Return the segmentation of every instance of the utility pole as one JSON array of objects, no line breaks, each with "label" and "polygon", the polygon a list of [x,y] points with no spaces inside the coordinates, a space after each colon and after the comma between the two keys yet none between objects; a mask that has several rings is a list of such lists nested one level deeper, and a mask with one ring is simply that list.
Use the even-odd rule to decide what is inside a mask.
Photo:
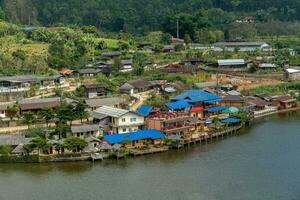
[{"label": "utility pole", "polygon": [[177,39],[179,39],[179,17],[177,17],[176,26],[177,24]]}]

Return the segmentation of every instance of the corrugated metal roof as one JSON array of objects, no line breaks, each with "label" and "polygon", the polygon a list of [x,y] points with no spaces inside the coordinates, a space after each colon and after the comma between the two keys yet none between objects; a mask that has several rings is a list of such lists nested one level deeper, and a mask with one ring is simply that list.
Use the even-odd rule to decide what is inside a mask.
[{"label": "corrugated metal roof", "polygon": [[122,134],[109,135],[105,135],[104,138],[104,140],[108,142],[110,144],[123,143],[121,142],[132,141],[148,139],[163,139],[167,137],[162,133],[159,131],[155,129],[148,129],[150,130],[145,130],[134,132]]},{"label": "corrugated metal roof", "polygon": [[226,107],[222,106],[215,106],[217,107],[213,107],[206,109],[206,111],[211,112],[218,112],[222,111],[226,109]]},{"label": "corrugated metal roof", "polygon": [[149,115],[153,108],[151,107],[153,106],[146,105],[142,105],[137,111],[137,113],[145,117]]},{"label": "corrugated metal roof", "polygon": [[0,145],[10,145],[15,146],[21,144],[29,144],[32,139],[33,138],[25,138],[25,136],[23,135],[0,135]]},{"label": "corrugated metal roof", "polygon": [[217,102],[221,100],[222,99],[218,96],[214,94],[210,93],[206,91],[200,90],[189,90],[173,98],[173,100],[181,101],[185,101],[189,103],[199,102],[208,103]]},{"label": "corrugated metal roof", "polygon": [[234,118],[228,118],[221,121],[223,123],[239,123],[242,121],[240,119]]},{"label": "corrugated metal roof", "polygon": [[122,109],[107,106],[103,106],[94,111],[94,112],[97,113],[104,115],[118,118],[130,112],[130,111]]},{"label": "corrugated metal roof", "polygon": [[47,80],[49,81],[50,80],[55,80],[60,78],[63,76],[59,75],[47,76],[46,77],[30,75],[22,75],[18,76],[10,76],[0,77],[0,81],[18,82],[35,82]]},{"label": "corrugated metal roof", "polygon": [[245,65],[246,63],[244,59],[225,59],[223,60],[218,60],[218,64],[219,66],[223,66],[238,65]]},{"label": "corrugated metal roof", "polygon": [[187,108],[192,106],[191,105],[185,101],[177,101],[175,102],[171,102],[166,104],[167,107],[172,110],[179,110]]},{"label": "corrugated metal roof", "polygon": [[219,42],[212,45],[214,46],[223,47],[221,46],[228,47],[240,47],[255,46],[259,47],[265,44],[268,44],[265,42]]},{"label": "corrugated metal roof", "polygon": [[125,101],[125,100],[119,97],[113,97],[109,98],[95,99],[89,99],[85,100],[86,104],[90,107],[95,108],[93,107],[109,106],[113,106],[121,103]]},{"label": "corrugated metal roof", "polygon": [[95,124],[89,125],[90,124],[85,124],[83,125],[75,125],[71,126],[71,132],[74,133],[80,133],[93,131],[97,131],[99,130],[99,126]]},{"label": "corrugated metal roof", "polygon": [[30,99],[24,99],[19,101],[18,104],[22,110],[38,109],[49,108],[56,107],[60,105],[61,105],[61,98],[57,97],[52,97],[54,98],[48,98]]}]

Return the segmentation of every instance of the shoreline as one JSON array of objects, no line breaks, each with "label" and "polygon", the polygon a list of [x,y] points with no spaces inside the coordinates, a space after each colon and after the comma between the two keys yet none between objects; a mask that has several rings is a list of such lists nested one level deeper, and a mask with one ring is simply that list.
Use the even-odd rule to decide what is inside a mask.
[{"label": "shoreline", "polygon": [[48,163],[67,162],[71,162],[88,161],[93,162],[106,160],[108,159],[113,160],[124,159],[127,157],[135,157],[161,153],[169,151],[173,149],[180,149],[188,147],[195,145],[209,144],[213,142],[213,140],[219,141],[220,138],[222,140],[231,136],[236,136],[241,130],[247,126],[251,128],[251,124],[257,120],[266,117],[282,113],[286,113],[300,110],[300,106],[295,108],[281,110],[256,117],[250,120],[248,125],[242,124],[222,131],[199,137],[199,138],[185,140],[181,140],[179,144],[171,145],[165,145],[148,149],[127,149],[123,152],[109,152],[92,153],[70,154],[65,154],[64,156],[58,155],[34,155],[16,156],[14,155],[0,156],[0,164],[25,163]]}]

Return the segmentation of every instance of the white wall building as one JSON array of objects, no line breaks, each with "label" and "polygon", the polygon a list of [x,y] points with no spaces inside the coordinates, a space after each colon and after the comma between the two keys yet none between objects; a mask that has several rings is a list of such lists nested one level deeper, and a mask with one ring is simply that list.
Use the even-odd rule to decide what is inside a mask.
[{"label": "white wall building", "polygon": [[107,124],[109,128],[110,129],[106,131],[110,131],[115,134],[120,134],[137,131],[143,129],[144,127],[145,122],[144,117],[134,112],[127,110],[111,107],[107,106],[103,106],[94,111],[92,115],[93,117],[96,121],[98,120],[109,119]]}]

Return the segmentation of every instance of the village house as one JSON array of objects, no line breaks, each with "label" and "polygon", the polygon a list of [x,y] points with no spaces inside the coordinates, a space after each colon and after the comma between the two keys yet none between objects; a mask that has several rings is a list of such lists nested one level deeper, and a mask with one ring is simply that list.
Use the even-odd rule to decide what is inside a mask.
[{"label": "village house", "polygon": [[144,92],[155,89],[159,90],[160,89],[160,85],[156,82],[143,80],[144,79],[141,79],[137,80],[131,80],[125,83],[119,88],[120,92],[121,93],[126,94],[130,94],[130,95],[138,93]]},{"label": "village house", "polygon": [[202,90],[189,90],[185,92],[184,92],[181,94],[172,98],[173,103],[174,102],[179,101],[184,101],[190,104],[192,107],[205,106],[215,105],[217,103],[221,101],[221,98],[218,96],[212,93]]},{"label": "village house", "polygon": [[134,112],[127,110],[111,107],[105,106],[103,106],[93,111],[92,115],[94,119],[95,122],[100,124],[105,125],[101,123],[104,121],[107,123],[107,128],[106,132],[116,134],[121,134],[125,133],[132,132],[144,129],[145,121],[144,122],[144,117]]},{"label": "village house", "polygon": [[165,45],[163,48],[163,52],[166,53],[174,53],[175,51],[175,45]]},{"label": "village house", "polygon": [[244,68],[248,66],[248,62],[247,62],[243,59],[226,59],[224,60],[218,60],[218,67],[223,68]]},{"label": "village house", "polygon": [[70,134],[75,137],[78,137],[84,139],[90,137],[95,137],[97,138],[104,135],[102,134],[104,133],[100,133],[99,128],[100,127],[96,124],[84,124],[80,125],[72,125],[71,128],[71,132]]},{"label": "village house", "polygon": [[241,108],[244,107],[245,104],[245,100],[242,96],[238,95],[228,95],[224,97],[223,97],[221,101],[221,105],[224,106],[229,107],[234,106],[232,107],[237,107]]},{"label": "village house", "polygon": [[123,54],[120,52],[104,52],[106,53],[102,53],[101,56],[104,57],[115,58],[120,56]]},{"label": "village house", "polygon": [[286,109],[294,108],[298,107],[298,104],[297,99],[294,98],[290,96],[277,96],[272,99],[272,105],[276,106],[279,110]]},{"label": "village house", "polygon": [[121,64],[122,66],[120,70],[120,72],[126,73],[124,72],[129,72],[133,71],[133,60],[121,60]]},{"label": "village house", "polygon": [[142,50],[148,53],[153,54],[155,52],[155,48],[151,47],[153,46],[148,45],[143,47],[142,46]]},{"label": "village house", "polygon": [[100,83],[96,83],[94,84],[84,84],[83,87],[85,90],[85,96],[86,98],[90,98],[105,96],[109,95],[110,91],[107,86],[106,84]]},{"label": "village house", "polygon": [[253,108],[255,110],[263,110],[267,108],[269,105],[270,107],[270,103],[268,103],[268,102],[264,100],[259,98],[255,98],[255,99],[250,100],[247,102],[249,106]]},{"label": "village house", "polygon": [[45,77],[42,77],[30,75],[24,75],[22,76],[16,76],[0,77],[0,101],[4,101],[5,102],[23,98],[28,97],[32,94],[30,92],[33,87],[38,92],[40,92],[46,90],[46,91],[55,89],[57,87],[66,87],[70,86],[65,82],[65,80],[61,75],[57,75]]},{"label": "village house", "polygon": [[[0,146],[2,146],[6,145],[10,146],[12,150],[12,154],[15,155],[20,155],[18,156],[24,155],[27,153],[23,147],[25,145],[29,144],[32,139],[33,138],[27,138],[23,135],[19,134],[13,135],[9,134],[11,135],[0,135]],[[37,151],[33,152],[31,153],[33,154]]]},{"label": "village house", "polygon": [[284,77],[286,79],[292,81],[296,80],[300,80],[300,67],[292,67],[294,68],[289,68],[285,70]]},{"label": "village house", "polygon": [[216,118],[223,119],[227,117],[228,117],[228,113],[223,112],[228,108],[224,106],[213,106],[211,107],[206,108],[204,114],[206,119],[207,118],[212,119]]},{"label": "village house", "polygon": [[190,124],[189,120],[192,118],[189,113],[183,112],[167,112],[165,113],[156,113],[152,115],[149,116],[146,120],[147,128],[150,129],[155,129],[164,132],[167,136],[174,135],[184,137],[188,134],[189,134],[191,128],[193,128]]},{"label": "village house", "polygon": [[179,91],[183,91],[188,89],[189,87],[185,84],[180,81],[174,81],[176,82],[168,83],[167,83],[163,85],[163,89],[162,91],[163,95],[168,96],[173,94]]},{"label": "village house", "polygon": [[6,118],[7,116],[7,109],[15,104],[11,103],[1,103],[0,106],[0,118]]},{"label": "village house", "polygon": [[111,97],[107,98],[102,98],[86,99],[85,102],[90,109],[92,111],[103,106],[106,106],[118,108],[123,108],[125,103],[125,100],[123,98],[119,97]]},{"label": "village house", "polygon": [[262,63],[260,64],[259,65],[259,69],[265,70],[272,69],[277,69],[278,67],[279,66],[274,63]]},{"label": "village house", "polygon": [[80,76],[85,77],[94,77],[100,74],[102,74],[102,69],[88,68],[84,69],[81,69],[78,71]]},{"label": "village house", "polygon": [[171,111],[188,111],[192,106],[192,105],[185,101],[181,100],[179,101],[177,101],[166,103],[166,107]]},{"label": "village house", "polygon": [[258,50],[263,52],[267,52],[272,51],[272,49],[270,45],[268,43],[264,42],[220,42],[213,44],[214,50],[215,51],[223,51],[224,48],[227,51],[233,52],[237,50],[237,51],[244,52],[254,52]]},{"label": "village house", "polygon": [[202,120],[205,118],[204,107],[202,106],[197,106],[199,107],[195,107],[190,110],[190,113],[192,117]]},{"label": "village house", "polygon": [[54,108],[60,106],[62,103],[63,102],[61,98],[57,97],[52,97],[54,98],[48,98],[30,99],[24,99],[17,102],[17,106],[18,105],[20,110],[20,114],[24,113],[25,112],[32,112],[37,113],[37,112],[47,108]]},{"label": "village house", "polygon": [[120,144],[124,145],[125,148],[130,148],[128,149],[137,148],[142,148],[148,145],[162,145],[163,143],[163,139],[167,138],[166,137],[163,133],[157,130],[153,129],[148,129],[150,130],[145,130],[134,132],[127,133],[123,134],[105,135],[104,138],[104,142],[106,142],[111,145]]},{"label": "village house", "polygon": [[199,65],[204,63],[203,59],[196,57],[191,57],[189,58],[185,58],[185,59],[181,61],[181,64],[188,66],[193,65]]},{"label": "village house", "polygon": [[87,145],[83,150],[83,152],[87,153],[98,152],[100,150],[100,146],[102,143],[102,142],[99,138],[92,136],[88,136],[90,137],[85,138],[86,143],[87,141]]},{"label": "village house", "polygon": [[136,112],[140,115],[146,117],[148,117],[151,113],[153,111],[153,107],[148,105],[141,105]]}]

